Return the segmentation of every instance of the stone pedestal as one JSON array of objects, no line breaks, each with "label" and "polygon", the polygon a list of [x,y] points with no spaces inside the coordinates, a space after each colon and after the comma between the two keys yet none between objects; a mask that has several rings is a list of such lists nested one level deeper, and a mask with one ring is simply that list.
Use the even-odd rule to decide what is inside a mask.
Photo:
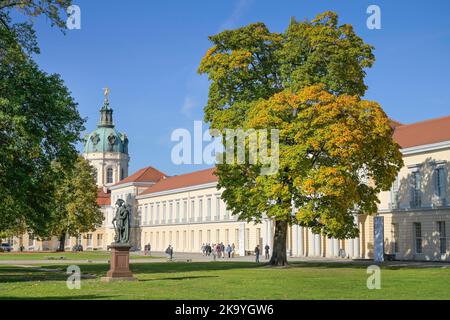
[{"label": "stone pedestal", "polygon": [[110,269],[108,272],[106,277],[102,277],[101,280],[105,282],[118,281],[136,281],[137,279],[133,277],[132,273],[129,268],[129,251],[132,246],[128,244],[114,243],[107,247],[111,250],[111,254]]}]

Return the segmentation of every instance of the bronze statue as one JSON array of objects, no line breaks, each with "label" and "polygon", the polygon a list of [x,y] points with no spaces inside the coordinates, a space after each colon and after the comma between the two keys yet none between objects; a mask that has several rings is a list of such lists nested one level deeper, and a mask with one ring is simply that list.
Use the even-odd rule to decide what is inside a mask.
[{"label": "bronze statue", "polygon": [[116,202],[116,207],[117,207],[115,216],[112,221],[115,231],[115,243],[129,244],[130,236],[130,209],[123,199],[118,199]]}]

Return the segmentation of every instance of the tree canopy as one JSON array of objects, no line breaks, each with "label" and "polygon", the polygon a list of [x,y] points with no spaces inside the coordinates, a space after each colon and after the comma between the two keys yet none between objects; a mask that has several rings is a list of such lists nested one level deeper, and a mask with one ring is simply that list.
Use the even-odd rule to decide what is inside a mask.
[{"label": "tree canopy", "polygon": [[56,74],[48,74],[40,69],[32,59],[32,54],[39,52],[34,32],[31,23],[13,23],[10,17],[10,11],[15,8],[29,16],[46,15],[54,25],[64,27],[61,10],[71,3],[65,0],[23,1],[7,1],[0,1],[0,174],[0,231],[28,228],[38,235],[48,234],[46,229],[54,205],[54,181],[57,177],[52,164],[55,160],[68,168],[73,166],[77,157],[75,145],[79,140],[80,132],[84,130],[84,120],[79,115],[76,104],[60,76]]},{"label": "tree canopy", "polygon": [[266,216],[275,221],[274,252],[270,263],[280,265],[286,264],[286,234],[288,225],[297,224],[312,228],[313,232],[343,239],[357,236],[358,230],[354,222],[354,214],[371,214],[376,212],[379,191],[389,189],[402,165],[402,160],[398,145],[392,139],[392,131],[388,117],[377,103],[361,99],[367,88],[364,80],[366,69],[374,63],[373,48],[356,35],[351,25],[339,25],[337,14],[328,11],[311,21],[298,22],[292,20],[287,30],[282,34],[270,32],[263,23],[255,23],[236,30],[227,30],[210,38],[213,44],[201,61],[199,72],[207,74],[210,80],[209,98],[205,111],[205,119],[212,128],[222,131],[226,142],[225,129],[279,129],[279,169],[274,175],[261,175],[261,163],[251,164],[226,163],[218,165],[219,187],[225,188],[222,196],[230,210],[242,220],[259,222]]}]

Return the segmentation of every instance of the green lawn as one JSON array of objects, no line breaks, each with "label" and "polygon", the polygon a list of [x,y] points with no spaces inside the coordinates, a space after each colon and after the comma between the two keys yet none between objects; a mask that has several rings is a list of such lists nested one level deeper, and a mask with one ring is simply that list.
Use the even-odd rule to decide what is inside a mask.
[{"label": "green lawn", "polygon": [[[99,251],[86,251],[82,252],[48,252],[16,253],[0,253],[0,261],[11,260],[51,260],[93,260],[91,261],[100,260],[108,260],[111,256],[111,252]],[[135,255],[131,254],[131,259],[141,259],[154,258],[156,257],[150,256]]]},{"label": "green lawn", "polygon": [[[80,290],[69,290],[66,286],[66,274],[62,273],[35,270],[11,266],[0,266],[0,299],[175,299],[450,299],[450,269],[441,267],[431,268],[382,268],[381,290],[367,290],[366,283],[368,275],[364,266],[323,263],[293,263],[289,268],[272,268],[247,262],[218,262],[188,263],[175,262],[171,263],[132,264],[132,269],[139,282],[102,283],[99,278],[106,273],[108,266],[101,264],[80,265],[83,274],[94,274],[98,278],[82,280]],[[51,265],[44,268],[66,270],[63,266]]]}]

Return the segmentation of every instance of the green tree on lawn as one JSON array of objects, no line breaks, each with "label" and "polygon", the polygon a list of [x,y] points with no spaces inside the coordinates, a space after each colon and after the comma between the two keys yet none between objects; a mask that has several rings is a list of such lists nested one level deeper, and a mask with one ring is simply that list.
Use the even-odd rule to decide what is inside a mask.
[{"label": "green tree on lawn", "polygon": [[14,23],[11,18],[11,11],[17,10],[29,17],[46,16],[52,24],[62,29],[66,26],[61,12],[70,4],[70,0],[0,0],[0,173],[0,232],[11,230],[21,230],[25,227],[37,236],[47,236],[49,231],[48,227],[55,204],[55,181],[57,174],[52,163],[57,160],[64,168],[71,169],[78,157],[75,145],[79,140],[80,132],[84,130],[84,121],[79,115],[76,104],[59,75],[46,73],[40,69],[32,59],[33,54],[39,54],[35,33],[30,22]]},{"label": "green tree on lawn", "polygon": [[58,178],[55,183],[55,201],[56,205],[53,209],[53,213],[51,221],[50,234],[58,237],[60,241],[59,246],[59,250],[64,252],[66,236],[77,236],[82,233],[93,231],[100,226],[103,220],[103,215],[96,202],[98,194],[98,190],[95,180],[95,170],[83,157],[78,157],[74,167],[66,169],[58,163],[55,163],[55,171],[58,172]]},{"label": "green tree on lawn", "polygon": [[[358,230],[353,219],[354,214],[373,214],[378,204],[377,193],[389,189],[402,165],[402,160],[398,145],[393,140],[389,119],[377,103],[361,99],[367,88],[364,82],[365,69],[372,66],[374,59],[371,47],[355,34],[351,25],[338,25],[338,16],[332,12],[327,12],[310,21],[300,22],[292,20],[287,30],[282,34],[270,32],[263,23],[255,23],[236,30],[227,30],[209,38],[213,44],[201,61],[199,72],[208,75],[210,82],[209,97],[205,112],[205,121],[223,133],[225,129],[279,129],[279,171],[272,175],[261,175],[262,163],[248,164],[227,163],[218,165],[219,188],[225,188],[222,196],[228,208],[242,220],[261,222],[265,215],[276,222],[271,265],[283,265],[287,264],[286,241],[288,226],[294,224],[312,228],[313,232],[331,237],[346,238],[357,236]],[[224,143],[229,139],[224,135]],[[272,146],[268,138],[270,152]]]}]

